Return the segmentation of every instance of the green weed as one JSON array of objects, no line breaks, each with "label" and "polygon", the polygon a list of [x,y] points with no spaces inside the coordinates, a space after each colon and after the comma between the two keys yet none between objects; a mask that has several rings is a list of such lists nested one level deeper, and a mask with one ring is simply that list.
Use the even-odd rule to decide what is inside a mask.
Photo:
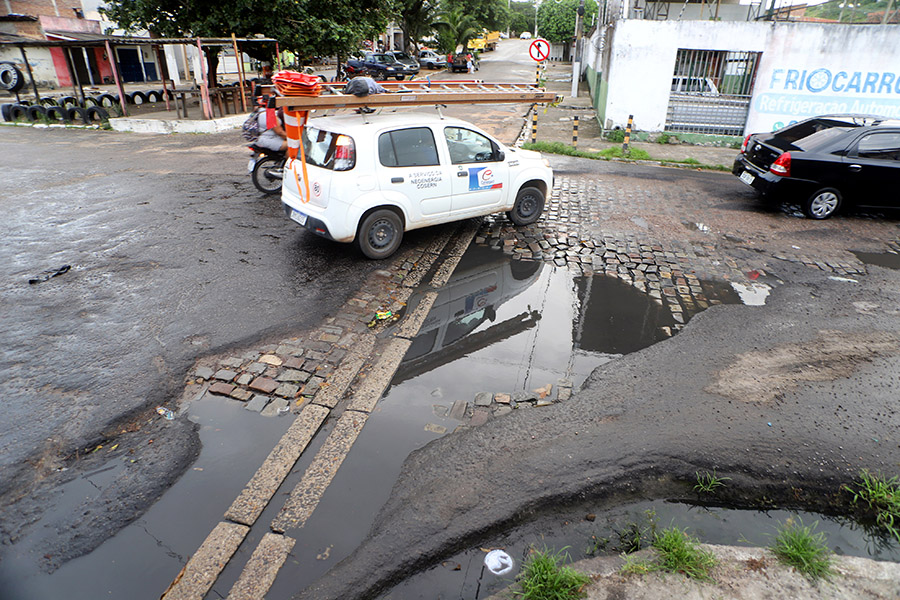
[{"label": "green weed", "polygon": [[875,513],[877,524],[888,532],[900,543],[900,483],[897,476],[887,479],[880,474],[874,474],[864,469],[860,474],[860,481],[855,483],[856,489],[848,485],[843,486],[846,490],[853,494],[852,503],[865,502]]},{"label": "green weed", "polygon": [[781,562],[794,568],[812,580],[827,578],[831,575],[832,558],[823,532],[814,533],[815,526],[803,526],[802,522],[794,523],[790,518],[779,530],[771,549]]},{"label": "green weed", "polygon": [[639,559],[632,555],[624,555],[625,564],[620,569],[620,573],[624,575],[641,575],[650,573],[657,570],[657,566],[645,559]]},{"label": "green weed", "polygon": [[580,598],[584,596],[584,588],[590,581],[589,577],[567,566],[559,565],[569,559],[568,555],[564,548],[554,554],[546,549],[542,551],[532,549],[530,555],[524,563],[522,571],[518,577],[518,581],[521,591],[515,591],[515,595],[527,600],[564,600]]},{"label": "green weed", "polygon": [[625,130],[621,129],[614,129],[608,131],[605,136],[609,142],[621,143],[624,142],[625,136]]},{"label": "green weed", "polygon": [[652,546],[659,552],[659,568],[664,571],[682,573],[691,578],[702,580],[710,579],[710,570],[718,564],[712,553],[699,548],[697,539],[690,536],[684,531],[674,527],[668,527],[656,536]]},{"label": "green weed", "polygon": [[675,137],[665,132],[656,137],[656,143],[661,144],[669,144],[670,140]]},{"label": "green weed", "polygon": [[582,151],[561,142],[545,142],[539,141],[534,143],[529,143],[523,144],[523,149],[534,150],[549,153],[566,155],[583,158],[608,160],[614,158],[627,158],[633,160],[650,160],[650,155],[645,151],[641,149],[631,148],[627,153],[623,151],[621,147],[613,147],[607,148],[598,152],[592,152]]},{"label": "green weed", "polygon": [[712,494],[719,488],[725,486],[725,481],[729,481],[732,479],[728,477],[718,477],[715,470],[711,473],[707,472],[704,473],[696,472],[697,484],[693,486],[694,491],[701,493]]}]

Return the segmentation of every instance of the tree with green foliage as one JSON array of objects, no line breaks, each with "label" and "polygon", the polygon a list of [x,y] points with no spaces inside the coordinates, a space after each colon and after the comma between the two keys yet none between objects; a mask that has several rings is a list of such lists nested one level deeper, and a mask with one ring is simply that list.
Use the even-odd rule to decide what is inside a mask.
[{"label": "tree with green foliage", "polygon": [[464,12],[463,7],[455,7],[441,13],[438,20],[434,23],[434,27],[437,32],[437,44],[440,51],[444,53],[455,52],[460,45],[465,49],[467,44],[480,30],[474,17]]},{"label": "tree with green foliage", "polygon": [[[228,2],[213,0],[106,0],[106,5],[101,10],[110,20],[126,31],[146,30],[161,37],[228,37],[232,33],[240,37],[251,37],[258,34],[280,40],[283,49],[292,51],[302,56],[343,54],[357,47],[360,40],[372,37],[385,28],[394,9],[392,0],[331,0],[327,3],[313,0],[232,0]],[[243,44],[242,49],[255,58],[270,59],[274,54],[274,44]],[[220,47],[207,47],[206,52],[210,84],[215,85]]]},{"label": "tree with green foliage", "polygon": [[534,31],[535,16],[536,12],[534,2],[518,2],[514,1],[510,3],[510,19],[508,26],[512,32],[517,34],[526,31]]},{"label": "tree with green foliage", "polygon": [[[851,3],[847,0],[832,0],[815,6],[808,7],[805,12],[805,16],[824,19],[839,20],[844,23],[881,23],[890,4],[889,0],[855,0]],[[891,12],[887,19],[887,23],[900,23],[900,2],[894,0]]]},{"label": "tree with green foliage", "polygon": [[489,30],[496,30],[505,29],[508,22],[508,18],[507,2],[504,0],[446,0],[441,4],[446,4],[446,10],[462,9],[463,14],[471,16],[475,21],[479,29],[486,28]]},{"label": "tree with green foliage", "polygon": [[435,22],[438,18],[438,8],[436,3],[429,0],[400,0],[398,22],[403,32],[408,46],[407,50],[412,49],[418,56],[418,43],[421,38],[432,32]]},{"label": "tree with green foliage", "polygon": [[[571,41],[575,34],[576,15],[580,4],[580,0],[545,0],[539,7],[537,18],[539,35],[552,43],[567,43]],[[585,0],[585,13],[582,22],[589,25],[597,11],[597,3],[593,0]]]}]

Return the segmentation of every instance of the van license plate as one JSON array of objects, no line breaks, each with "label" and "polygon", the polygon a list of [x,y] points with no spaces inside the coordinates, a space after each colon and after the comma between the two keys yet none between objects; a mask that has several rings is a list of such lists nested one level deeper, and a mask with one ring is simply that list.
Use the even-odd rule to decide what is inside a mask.
[{"label": "van license plate", "polygon": [[744,171],[739,177],[741,181],[751,186],[755,179],[754,175],[747,171]]},{"label": "van license plate", "polygon": [[305,226],[307,221],[307,215],[296,210],[292,208],[291,219],[298,223],[302,226]]}]

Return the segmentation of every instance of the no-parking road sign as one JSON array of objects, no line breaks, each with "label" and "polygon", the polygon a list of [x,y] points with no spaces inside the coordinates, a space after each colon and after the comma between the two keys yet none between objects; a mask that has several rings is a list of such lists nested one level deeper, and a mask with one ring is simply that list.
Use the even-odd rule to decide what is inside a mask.
[{"label": "no-parking road sign", "polygon": [[537,38],[530,44],[529,51],[530,57],[537,62],[541,62],[549,58],[550,50],[550,43],[545,39],[541,38]]}]

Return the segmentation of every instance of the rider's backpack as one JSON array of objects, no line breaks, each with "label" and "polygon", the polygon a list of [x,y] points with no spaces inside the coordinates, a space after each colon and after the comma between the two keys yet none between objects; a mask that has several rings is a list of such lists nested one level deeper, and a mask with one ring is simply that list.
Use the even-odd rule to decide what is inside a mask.
[{"label": "rider's backpack", "polygon": [[259,121],[258,117],[260,110],[256,108],[245,121],[242,126],[242,135],[244,139],[251,143],[256,141],[259,137],[261,133],[259,126]]}]

